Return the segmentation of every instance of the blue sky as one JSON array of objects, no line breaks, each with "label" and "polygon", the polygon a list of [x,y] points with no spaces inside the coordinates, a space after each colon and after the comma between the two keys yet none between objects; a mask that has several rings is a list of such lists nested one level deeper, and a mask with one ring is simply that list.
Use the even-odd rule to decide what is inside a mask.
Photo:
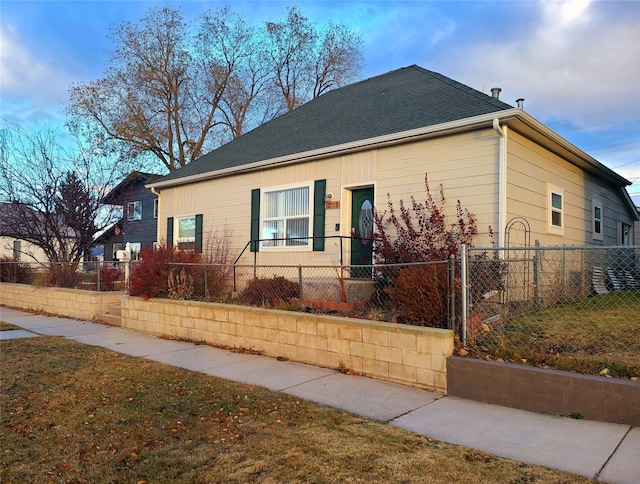
[{"label": "blue sky", "polygon": [[[360,32],[364,41],[365,66],[362,79],[414,64],[438,72],[479,90],[502,87],[501,99],[514,106],[516,98],[525,97],[524,109],[571,142],[634,183],[628,190],[640,206],[640,1],[597,1],[581,0],[559,1],[337,1],[299,0],[295,2],[268,1],[175,1],[168,4],[182,9],[185,19],[192,20],[205,10],[229,6],[255,25],[282,17],[287,7],[295,5],[312,21],[321,24],[334,20]],[[113,1],[1,0],[0,5],[0,116],[23,125],[35,122],[61,123],[70,83],[91,81],[102,77],[109,60],[110,27],[125,21],[138,22],[150,6],[168,3],[151,1]]]}]

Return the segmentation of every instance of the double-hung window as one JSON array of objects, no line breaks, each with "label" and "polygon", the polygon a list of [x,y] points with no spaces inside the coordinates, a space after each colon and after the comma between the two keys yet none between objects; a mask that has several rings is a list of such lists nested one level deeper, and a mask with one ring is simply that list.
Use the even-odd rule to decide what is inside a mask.
[{"label": "double-hung window", "polygon": [[603,206],[601,201],[594,199],[592,201],[592,236],[594,240],[603,240]]},{"label": "double-hung window", "polygon": [[311,205],[312,183],[304,185],[289,186],[267,189],[262,192],[261,246],[265,248],[280,247],[295,247],[310,248],[311,218]]},{"label": "double-hung window", "polygon": [[178,230],[178,236],[177,238],[178,248],[184,250],[192,250],[196,248],[196,217],[189,217],[179,218],[177,226]]},{"label": "double-hung window", "polygon": [[142,219],[142,201],[134,201],[127,204],[127,218],[129,221],[140,220]]},{"label": "double-hung window", "polygon": [[563,235],[564,231],[564,194],[562,189],[549,184],[548,189],[548,231],[554,234]]}]

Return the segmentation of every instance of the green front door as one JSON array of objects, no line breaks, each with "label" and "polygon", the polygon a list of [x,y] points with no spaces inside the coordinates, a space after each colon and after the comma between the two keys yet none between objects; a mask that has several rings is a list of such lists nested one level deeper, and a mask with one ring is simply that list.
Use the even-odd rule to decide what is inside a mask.
[{"label": "green front door", "polygon": [[[352,239],[351,246],[351,265],[371,265],[373,248],[372,238],[374,225],[373,214],[373,188],[365,188],[352,191],[352,200],[351,235]],[[354,268],[352,271],[352,277],[359,278],[370,278],[372,273],[370,266],[361,268]]]}]

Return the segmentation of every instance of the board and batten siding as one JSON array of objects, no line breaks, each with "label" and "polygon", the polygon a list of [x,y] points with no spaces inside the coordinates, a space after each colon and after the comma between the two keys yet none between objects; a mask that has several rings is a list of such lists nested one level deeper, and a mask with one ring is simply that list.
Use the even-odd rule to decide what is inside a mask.
[{"label": "board and batten siding", "polygon": [[[631,225],[631,218],[618,191],[605,186],[596,178],[576,166],[514,131],[509,131],[507,147],[507,220],[516,217],[523,217],[529,222],[531,229],[531,242],[538,239],[542,245],[614,245],[619,243],[619,233],[621,221]],[[549,184],[563,190],[563,235],[549,233],[549,203],[548,196]],[[594,240],[592,230],[592,202],[595,199],[603,203],[603,240]]]}]

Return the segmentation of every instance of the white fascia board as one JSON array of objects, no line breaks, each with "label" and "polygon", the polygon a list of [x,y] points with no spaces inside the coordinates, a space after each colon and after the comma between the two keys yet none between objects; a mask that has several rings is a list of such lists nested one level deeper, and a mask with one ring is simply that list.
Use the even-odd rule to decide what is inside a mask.
[{"label": "white fascia board", "polygon": [[159,189],[227,176],[231,174],[254,170],[273,165],[289,164],[341,154],[369,147],[395,144],[409,140],[478,128],[485,126],[491,128],[494,118],[504,120],[517,116],[522,110],[518,108],[478,116],[391,134],[313,150],[260,161],[180,178],[164,182],[160,181],[146,185],[146,188]]},{"label": "white fascia board", "polygon": [[222,169],[179,178],[163,182],[161,181],[144,185],[148,188],[158,189],[187,184],[222,177],[275,165],[281,165],[295,163],[337,155],[372,147],[386,146],[405,142],[409,140],[414,140],[485,127],[492,127],[494,119],[508,124],[509,120],[514,119],[526,125],[559,147],[570,152],[597,173],[601,173],[622,187],[631,185],[631,182],[605,166],[536,119],[521,108],[514,108],[506,110],[449,122],[352,142],[322,148]]},{"label": "white fascia board", "polygon": [[622,187],[633,184],[631,182],[607,167],[579,148],[574,145],[523,110],[520,110],[517,116],[518,120],[524,123],[543,136],[560,147],[568,151],[580,159],[595,172],[606,176]]}]

